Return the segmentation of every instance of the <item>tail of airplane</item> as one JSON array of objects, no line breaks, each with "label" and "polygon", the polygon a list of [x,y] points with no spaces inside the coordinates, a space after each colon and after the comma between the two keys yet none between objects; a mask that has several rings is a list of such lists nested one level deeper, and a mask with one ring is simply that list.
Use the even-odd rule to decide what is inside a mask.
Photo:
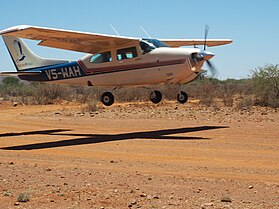
[{"label": "tail of airplane", "polygon": [[48,66],[58,64],[66,63],[69,61],[61,60],[56,60],[43,58],[38,56],[30,50],[30,49],[25,43],[22,39],[16,37],[8,36],[2,36],[8,50],[12,59],[17,70],[18,71],[25,71],[25,70]]}]

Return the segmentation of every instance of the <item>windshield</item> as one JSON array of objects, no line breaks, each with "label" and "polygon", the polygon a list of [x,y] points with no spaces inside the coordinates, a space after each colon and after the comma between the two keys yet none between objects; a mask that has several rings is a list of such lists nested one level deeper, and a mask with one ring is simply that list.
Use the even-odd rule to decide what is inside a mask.
[{"label": "windshield", "polygon": [[169,46],[162,42],[156,39],[143,39],[140,41],[140,45],[142,52],[143,50],[143,54],[145,54],[155,49],[156,48],[165,47],[169,47]]},{"label": "windshield", "polygon": [[163,42],[156,39],[142,39],[145,41],[150,43],[156,47],[156,48],[165,47],[170,47],[168,45]]},{"label": "windshield", "polygon": [[156,48],[154,45],[144,40],[141,40],[140,43],[141,50],[143,51],[143,54],[145,54],[151,51]]}]

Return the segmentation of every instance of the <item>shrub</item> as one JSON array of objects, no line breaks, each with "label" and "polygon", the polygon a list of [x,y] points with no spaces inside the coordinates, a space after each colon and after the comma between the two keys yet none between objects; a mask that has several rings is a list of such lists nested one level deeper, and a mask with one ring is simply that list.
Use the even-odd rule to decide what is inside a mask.
[{"label": "shrub", "polygon": [[[117,102],[142,101],[148,101],[151,91],[158,90],[162,92],[164,99],[169,100],[176,100],[177,94],[179,90],[185,91],[191,97],[199,100],[201,104],[208,106],[213,106],[222,103],[226,106],[232,107],[233,106],[239,109],[250,107],[254,105],[263,105],[275,107],[279,107],[279,65],[268,65],[255,69],[252,73],[251,78],[238,80],[234,79],[220,80],[216,78],[208,77],[204,76],[188,84],[179,86],[167,85],[155,85],[146,87],[132,88],[122,88],[113,92]],[[96,87],[61,85],[44,83],[26,82],[21,82],[17,77],[5,77],[0,85],[0,97],[6,100],[27,104],[51,104],[61,100],[77,102],[84,104],[87,111],[93,111],[97,108],[96,101],[99,101],[101,94],[109,89]]]},{"label": "shrub", "polygon": [[206,78],[201,78],[191,83],[187,84],[183,87],[190,97],[195,98],[200,100],[201,104],[208,106],[217,105],[220,101],[226,106],[230,107],[235,106],[235,100],[240,97],[244,98],[245,97],[253,94],[251,79],[241,79],[239,80],[235,79],[219,80],[216,78],[208,78],[204,77]]},{"label": "shrub", "polygon": [[252,71],[252,83],[253,81],[254,92],[258,99],[258,105],[277,107],[279,107],[279,66],[278,64],[274,65],[270,64],[268,65],[263,66],[265,67],[259,67]]},{"label": "shrub", "polygon": [[118,89],[115,93],[117,96],[117,101],[123,102],[138,101],[144,101],[147,99],[149,95],[147,89],[143,88],[120,88],[122,89]]},{"label": "shrub", "polygon": [[17,201],[20,202],[25,202],[29,201],[29,195],[24,193],[22,193],[18,196]]},{"label": "shrub", "polygon": [[97,111],[98,109],[97,105],[95,100],[91,100],[93,101],[87,101],[86,104],[82,109],[82,111],[87,112],[91,112],[89,113]]},{"label": "shrub", "polygon": [[4,192],[3,190],[3,195],[6,196],[11,196],[12,194],[12,193],[6,190]]},{"label": "shrub", "polygon": [[254,104],[254,98],[251,96],[245,96],[244,98],[237,102],[236,107],[237,111],[238,110],[250,109]]},{"label": "shrub", "polygon": [[17,77],[5,77],[2,81],[3,84],[5,85],[9,85],[14,86],[19,85],[20,81]]},{"label": "shrub", "polygon": [[18,96],[22,94],[21,89],[24,85],[25,84],[21,83],[19,79],[15,77],[5,77],[2,82],[1,86],[0,87],[0,94],[3,96],[7,95],[12,96]]},{"label": "shrub", "polygon": [[232,202],[232,199],[231,198],[227,196],[223,196],[222,198],[221,196],[221,202]]}]

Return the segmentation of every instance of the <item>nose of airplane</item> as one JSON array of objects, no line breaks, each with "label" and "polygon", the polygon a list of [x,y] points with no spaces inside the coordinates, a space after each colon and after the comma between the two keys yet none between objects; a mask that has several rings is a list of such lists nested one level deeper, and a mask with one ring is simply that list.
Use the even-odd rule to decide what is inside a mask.
[{"label": "nose of airplane", "polygon": [[196,60],[197,62],[201,61],[205,61],[209,68],[212,73],[212,75],[216,75],[217,73],[217,71],[213,64],[211,63],[210,59],[214,57],[215,56],[212,52],[205,50],[200,50],[194,53],[192,53],[192,59]]},{"label": "nose of airplane", "polygon": [[208,60],[214,57],[215,56],[212,52],[204,50],[199,53],[199,54],[202,58],[204,60]]}]

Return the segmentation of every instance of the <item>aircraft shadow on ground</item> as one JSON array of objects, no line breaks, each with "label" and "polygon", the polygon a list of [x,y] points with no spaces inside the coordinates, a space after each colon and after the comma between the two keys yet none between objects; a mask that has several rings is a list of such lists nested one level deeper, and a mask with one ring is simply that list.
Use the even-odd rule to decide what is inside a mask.
[{"label": "aircraft shadow on ground", "polygon": [[194,132],[209,130],[217,129],[228,128],[228,126],[200,126],[196,127],[184,128],[169,129],[152,131],[134,132],[130,133],[112,134],[85,134],[63,133],[60,132],[72,131],[67,129],[61,129],[47,130],[27,132],[17,133],[12,133],[0,134],[0,137],[14,136],[29,135],[43,135],[64,136],[68,136],[79,137],[73,139],[63,140],[51,142],[47,142],[31,144],[21,145],[17,146],[3,147],[0,149],[9,150],[30,150],[50,148],[70,146],[78,145],[93,144],[97,143],[117,141],[135,139],[145,139],[168,140],[209,140],[210,138],[199,137],[191,136],[168,136],[174,134],[180,134]]},{"label": "aircraft shadow on ground", "polygon": [[12,133],[8,133],[0,134],[0,137],[18,136],[27,135],[38,135],[36,134],[48,135],[61,132],[70,131],[69,129],[53,129],[51,130],[34,131],[24,132]]}]

